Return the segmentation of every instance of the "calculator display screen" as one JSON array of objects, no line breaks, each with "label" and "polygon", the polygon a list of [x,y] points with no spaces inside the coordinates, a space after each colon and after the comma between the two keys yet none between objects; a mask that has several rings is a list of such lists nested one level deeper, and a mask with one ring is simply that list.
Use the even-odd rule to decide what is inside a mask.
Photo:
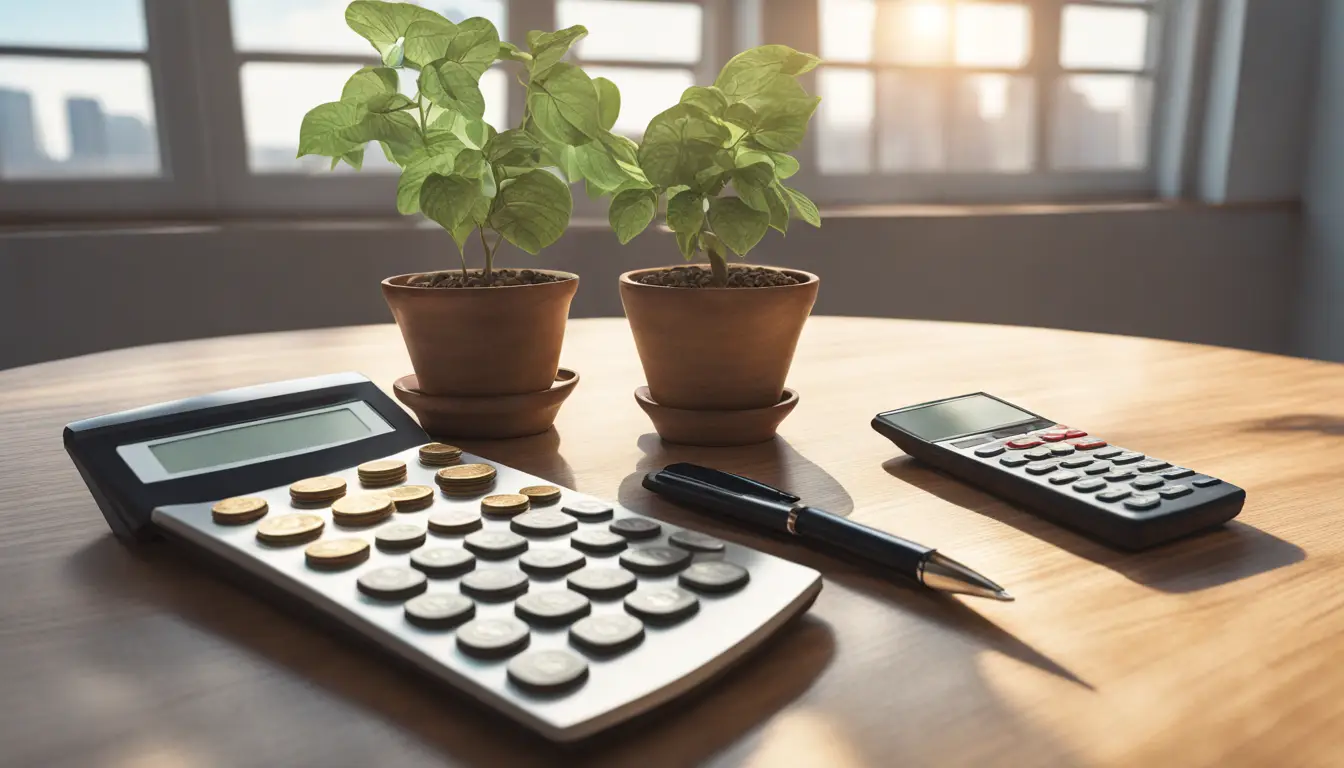
[{"label": "calculator display screen", "polygon": [[259,458],[291,453],[366,437],[374,431],[350,407],[296,414],[281,418],[182,435],[149,444],[149,451],[168,473],[173,474],[248,462]]},{"label": "calculator display screen", "polygon": [[1018,409],[1001,401],[982,395],[974,395],[921,408],[886,414],[882,417],[890,423],[928,442],[934,442],[959,435],[985,431],[1036,418],[1033,414]]}]

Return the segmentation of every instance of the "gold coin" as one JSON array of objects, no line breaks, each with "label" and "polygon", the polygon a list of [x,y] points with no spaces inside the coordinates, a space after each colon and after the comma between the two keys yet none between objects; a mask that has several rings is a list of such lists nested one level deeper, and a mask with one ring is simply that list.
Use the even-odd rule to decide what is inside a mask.
[{"label": "gold coin", "polygon": [[430,505],[433,501],[433,489],[428,486],[420,485],[409,485],[390,489],[384,492],[392,499],[398,511],[413,511]]},{"label": "gold coin", "polygon": [[364,540],[356,538],[340,538],[338,539],[326,539],[314,542],[304,549],[306,562],[312,567],[329,569],[344,568],[367,560],[370,552],[369,544]]},{"label": "gold coin", "polygon": [[361,475],[360,480],[362,485],[366,487],[379,488],[396,485],[402,483],[406,478],[406,473],[385,477],[369,477]]},{"label": "gold coin", "polygon": [[496,476],[496,471],[493,465],[474,463],[448,467],[438,470],[436,474],[436,483],[458,486],[484,482],[491,480]]},{"label": "gold coin", "polygon": [[359,465],[356,469],[360,475],[380,476],[384,476],[392,474],[398,474],[406,472],[407,466],[405,462],[397,459],[384,459],[367,462]]},{"label": "gold coin", "polygon": [[431,465],[446,465],[455,463],[460,460],[462,451],[459,447],[441,443],[431,443],[420,447],[419,452],[419,458],[423,463]]},{"label": "gold coin", "polygon": [[306,501],[328,500],[338,498],[346,492],[346,482],[341,478],[333,476],[321,476],[301,480],[292,484],[289,489],[291,495],[295,500]]},{"label": "gold coin", "polygon": [[559,500],[562,490],[561,488],[551,485],[536,485],[524,487],[520,489],[519,493],[528,497],[532,504],[549,504]]},{"label": "gold coin", "polygon": [[377,492],[357,494],[339,499],[332,505],[333,518],[338,522],[347,523],[362,523],[375,521],[390,515],[394,508],[394,503],[391,497],[385,493]]},{"label": "gold coin", "polygon": [[257,527],[256,535],[259,540],[272,544],[292,544],[307,540],[320,534],[324,526],[324,520],[316,515],[304,513],[293,513],[264,519]]},{"label": "gold coin", "polygon": [[485,497],[481,502],[482,511],[488,514],[513,514],[527,510],[530,505],[529,497],[521,494],[499,494]]},{"label": "gold coin", "polygon": [[232,497],[217,502],[212,508],[212,517],[216,523],[230,525],[239,525],[249,523],[264,517],[268,511],[268,503],[264,499],[257,497]]}]

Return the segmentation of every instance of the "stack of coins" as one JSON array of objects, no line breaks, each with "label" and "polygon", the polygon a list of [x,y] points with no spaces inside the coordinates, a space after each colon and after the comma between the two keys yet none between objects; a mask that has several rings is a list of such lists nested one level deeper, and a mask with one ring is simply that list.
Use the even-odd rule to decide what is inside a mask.
[{"label": "stack of coins", "polygon": [[435,476],[436,483],[445,495],[459,497],[467,497],[480,495],[493,485],[497,474],[494,467],[486,464],[463,464],[438,470]]},{"label": "stack of coins", "polygon": [[405,462],[397,459],[384,459],[367,462],[359,465],[357,469],[360,481],[364,486],[377,487],[397,484],[403,482],[407,475],[407,467]]},{"label": "stack of coins", "polygon": [[284,546],[311,540],[319,536],[324,528],[324,520],[317,515],[305,513],[293,513],[265,519],[257,526],[256,535],[259,540],[271,545]]},{"label": "stack of coins", "polygon": [[482,513],[498,516],[512,516],[528,510],[530,505],[529,498],[522,494],[501,494],[484,497],[481,502]]},{"label": "stack of coins", "polygon": [[305,549],[305,559],[310,567],[322,570],[340,570],[364,562],[369,558],[370,548],[366,541],[354,538],[323,539],[311,544]]},{"label": "stack of coins", "polygon": [[409,512],[418,511],[432,506],[434,499],[433,488],[423,485],[406,485],[391,488],[384,492],[391,497],[394,502],[397,512]]},{"label": "stack of coins", "polygon": [[240,525],[252,522],[265,516],[268,511],[268,504],[265,499],[257,497],[235,497],[222,500],[212,506],[212,518],[217,524],[228,525]]},{"label": "stack of coins", "polygon": [[419,458],[422,463],[429,466],[446,466],[456,464],[460,461],[462,452],[460,448],[450,445],[436,442],[421,446],[419,450]]},{"label": "stack of coins", "polygon": [[345,495],[346,491],[346,483],[342,478],[331,476],[320,476],[297,481],[290,486],[290,495],[293,502],[302,505],[325,505]]},{"label": "stack of coins", "polygon": [[542,506],[556,503],[561,498],[561,488],[551,485],[535,485],[525,487],[520,489],[519,493],[528,497],[532,505]]},{"label": "stack of coins", "polygon": [[383,493],[365,493],[341,498],[332,505],[333,521],[343,526],[357,527],[371,525],[385,520],[393,513],[395,506],[391,497]]}]

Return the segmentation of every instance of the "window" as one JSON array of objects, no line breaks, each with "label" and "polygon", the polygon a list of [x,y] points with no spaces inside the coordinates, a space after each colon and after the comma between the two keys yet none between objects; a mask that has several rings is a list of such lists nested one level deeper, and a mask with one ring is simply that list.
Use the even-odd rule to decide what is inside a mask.
[{"label": "window", "polygon": [[1149,138],[1153,118],[1158,2],[1139,0],[1029,0],[818,0],[820,53],[826,63],[816,75],[822,101],[814,127],[815,168],[825,188],[867,199],[900,185],[904,195],[920,199],[1002,194],[1027,198],[1080,190],[1151,191],[1154,187]]}]

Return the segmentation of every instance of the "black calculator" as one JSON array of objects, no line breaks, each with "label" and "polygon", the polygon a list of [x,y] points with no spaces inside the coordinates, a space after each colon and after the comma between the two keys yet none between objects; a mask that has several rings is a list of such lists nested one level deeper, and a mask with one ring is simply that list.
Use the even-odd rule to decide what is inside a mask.
[{"label": "black calculator", "polygon": [[1035,515],[1089,535],[1111,546],[1132,550],[1147,548],[1226,523],[1241,511],[1246,491],[1221,479],[1144,453],[1115,445],[1083,429],[1063,425],[985,393],[974,393],[884,412],[873,418],[872,426],[908,454],[939,469],[1022,506]]}]

